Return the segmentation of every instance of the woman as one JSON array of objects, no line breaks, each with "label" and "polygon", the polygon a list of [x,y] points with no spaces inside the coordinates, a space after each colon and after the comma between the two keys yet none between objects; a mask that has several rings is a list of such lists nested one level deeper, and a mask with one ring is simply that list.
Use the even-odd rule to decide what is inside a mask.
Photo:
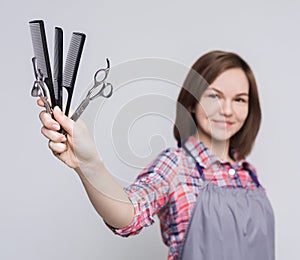
[{"label": "woman", "polygon": [[[117,234],[124,236],[136,234],[144,227],[154,223],[154,215],[159,216],[164,243],[169,247],[168,259],[193,259],[268,260],[274,259],[274,220],[271,206],[258,180],[255,169],[245,158],[251,150],[259,129],[261,118],[261,112],[255,78],[248,64],[236,54],[222,51],[212,51],[200,57],[193,66],[186,78],[178,98],[176,119],[174,127],[174,135],[178,143],[178,148],[170,148],[164,151],[144,169],[133,184],[124,189],[108,173],[97,151],[84,126],[69,119],[56,107],[54,111],[54,120],[46,112],[41,112],[40,117],[43,124],[42,132],[49,140],[49,147],[57,157],[77,172],[81,178],[92,203],[107,225]],[[67,138],[58,132],[61,125],[68,132]],[[43,105],[39,99],[39,104]]]}]

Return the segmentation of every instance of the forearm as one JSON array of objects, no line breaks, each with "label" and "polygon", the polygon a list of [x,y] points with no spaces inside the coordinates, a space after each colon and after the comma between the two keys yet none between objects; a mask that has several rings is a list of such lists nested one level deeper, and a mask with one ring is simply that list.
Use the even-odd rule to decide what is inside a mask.
[{"label": "forearm", "polygon": [[74,170],[77,172],[81,179],[92,204],[98,213],[104,220],[108,224],[113,227],[118,228],[122,228],[128,226],[132,222],[134,215],[134,207],[121,186],[111,175],[107,170],[101,160],[97,160],[97,161],[83,167],[77,168]]},{"label": "forearm", "polygon": [[[89,197],[96,210],[104,220],[108,224],[116,228],[120,228],[125,227],[130,224],[134,216],[134,208],[123,189],[114,179],[109,173],[100,159],[93,139],[90,137],[89,132],[84,123],[80,120],[76,122],[65,116],[63,112],[56,106],[53,111],[54,119],[44,111],[40,113],[40,118],[43,124],[42,131],[43,135],[49,140],[49,147],[57,158],[76,171],[79,175],[83,183]],[[66,136],[57,131],[60,127],[68,131]]]}]

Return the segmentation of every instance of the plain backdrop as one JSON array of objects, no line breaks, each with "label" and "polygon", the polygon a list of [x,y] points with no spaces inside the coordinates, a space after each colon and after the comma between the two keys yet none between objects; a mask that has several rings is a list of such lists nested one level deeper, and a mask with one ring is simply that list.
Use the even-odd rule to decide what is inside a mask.
[{"label": "plain backdrop", "polygon": [[248,61],[257,78],[263,115],[262,125],[254,148],[249,159],[256,167],[274,208],[276,223],[276,259],[299,259],[298,245],[300,228],[299,186],[300,180],[298,167],[299,129],[299,119],[300,31],[300,2],[291,0],[259,1],[239,1],[235,0],[221,1],[157,1],[88,1],[44,1],[40,0],[16,1],[2,1],[0,20],[2,25],[0,46],[1,84],[1,131],[0,228],[0,259],[7,260],[47,260],[146,259],[166,259],[167,247],[163,245],[158,222],[141,232],[139,236],[128,238],[117,237],[107,228],[90,203],[79,179],[72,171],[53,157],[47,146],[47,140],[40,134],[39,109],[30,94],[34,77],[31,62],[33,53],[28,21],[42,18],[45,22],[50,55],[52,60],[54,27],[61,26],[65,34],[64,49],[66,53],[72,31],[86,32],[87,38],[75,88],[73,108],[79,103],[91,81],[95,70],[106,65],[105,58],[109,57],[112,67],[110,81],[116,86],[112,99],[105,101],[101,98],[86,112],[85,117],[107,166],[123,185],[127,185],[138,173],[161,149],[175,144],[172,137],[172,124],[177,94],[186,69],[200,56],[208,51],[218,49],[236,52]]}]

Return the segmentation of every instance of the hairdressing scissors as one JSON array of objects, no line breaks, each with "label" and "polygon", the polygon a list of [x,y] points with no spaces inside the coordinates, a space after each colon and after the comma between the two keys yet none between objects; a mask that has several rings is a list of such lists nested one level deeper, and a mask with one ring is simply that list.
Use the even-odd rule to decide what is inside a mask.
[{"label": "hairdressing scissors", "polygon": [[[98,70],[94,75],[94,83],[92,87],[89,90],[85,98],[84,99],[77,108],[71,117],[72,120],[75,121],[77,120],[86,108],[92,99],[93,100],[100,96],[105,97],[103,98],[108,98],[112,95],[113,91],[113,87],[111,83],[106,82],[107,77],[110,69],[110,63],[108,59],[106,59],[107,63],[107,68],[101,69]],[[97,91],[95,90],[100,89]]]},{"label": "hairdressing scissors", "polygon": [[40,97],[42,100],[45,106],[47,113],[52,114],[52,109],[50,104],[47,99],[48,97],[47,98],[46,84],[44,80],[44,77],[42,73],[38,68],[37,64],[37,60],[36,57],[33,57],[32,60],[34,72],[36,80],[35,80],[31,91],[31,95],[34,97]]}]

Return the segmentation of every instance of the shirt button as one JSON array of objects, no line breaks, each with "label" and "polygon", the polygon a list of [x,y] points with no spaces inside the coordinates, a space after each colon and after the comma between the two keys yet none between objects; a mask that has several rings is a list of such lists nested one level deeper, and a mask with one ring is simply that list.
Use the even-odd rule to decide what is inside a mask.
[{"label": "shirt button", "polygon": [[231,168],[230,170],[229,168],[229,173],[231,176],[235,175],[235,170]]}]

